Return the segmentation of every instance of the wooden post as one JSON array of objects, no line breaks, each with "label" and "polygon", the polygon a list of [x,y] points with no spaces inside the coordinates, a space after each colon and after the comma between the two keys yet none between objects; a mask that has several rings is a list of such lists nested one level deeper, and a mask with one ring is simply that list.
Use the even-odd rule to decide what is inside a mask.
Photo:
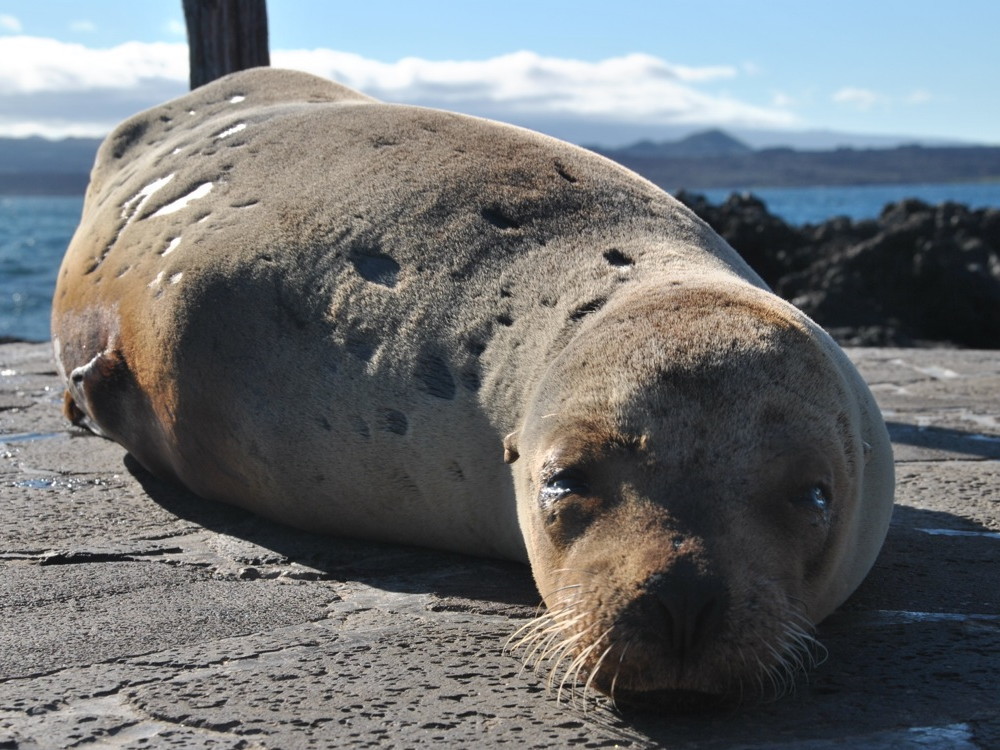
[{"label": "wooden post", "polygon": [[248,68],[269,65],[268,30],[265,0],[183,0],[189,47],[190,71],[190,85],[193,89],[229,73]]}]

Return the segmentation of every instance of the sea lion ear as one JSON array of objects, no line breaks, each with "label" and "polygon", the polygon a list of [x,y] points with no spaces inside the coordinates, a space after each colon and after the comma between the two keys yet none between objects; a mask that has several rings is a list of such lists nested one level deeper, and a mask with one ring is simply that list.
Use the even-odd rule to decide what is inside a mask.
[{"label": "sea lion ear", "polygon": [[514,463],[519,457],[519,453],[517,447],[518,432],[516,430],[509,433],[503,440],[504,452],[504,459],[505,463],[510,464]]},{"label": "sea lion ear", "polygon": [[871,458],[873,450],[871,444],[866,441],[863,441],[863,455],[865,464],[867,465]]}]

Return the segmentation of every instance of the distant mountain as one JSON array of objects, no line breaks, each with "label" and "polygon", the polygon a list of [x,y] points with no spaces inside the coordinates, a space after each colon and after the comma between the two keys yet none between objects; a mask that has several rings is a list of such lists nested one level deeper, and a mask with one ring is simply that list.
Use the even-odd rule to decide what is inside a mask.
[{"label": "distant mountain", "polygon": [[[907,144],[917,144],[928,147],[963,146],[986,145],[954,138],[915,136],[911,134],[869,134],[817,129],[806,130],[762,129],[735,125],[723,126],[708,124],[661,124],[626,122],[597,116],[592,117],[549,115],[516,112],[499,105],[490,107],[464,108],[465,113],[499,120],[534,130],[577,144],[599,144],[602,149],[621,149],[642,140],[657,142],[677,140],[713,127],[723,127],[726,133],[754,149],[781,147],[789,147],[801,150],[830,150],[843,147],[858,148],[892,148]],[[452,103],[443,100],[439,102],[420,102],[427,105],[453,109]]]},{"label": "distant mountain", "polygon": [[[692,134],[675,141],[657,142],[642,140],[620,149],[616,149],[615,153],[632,157],[673,158],[698,158],[731,156],[751,153],[753,149],[741,141],[718,129],[713,129]],[[588,147],[596,151],[607,151],[599,147]]]},{"label": "distant mountain", "polygon": [[0,194],[18,194],[23,195],[50,194],[83,195],[101,138],[69,138],[61,140],[50,140],[39,137],[22,138],[0,138]]},{"label": "distant mountain", "polygon": [[842,148],[865,149],[889,149],[907,145],[917,145],[927,147],[963,147],[993,145],[1000,145],[965,141],[958,139],[919,137],[900,135],[877,135],[858,133],[848,133],[830,130],[778,131],[735,127],[726,131],[756,150],[772,148],[791,148],[802,151],[821,151]]},{"label": "distant mountain", "polygon": [[970,182],[1000,180],[1000,147],[970,146],[925,147],[916,145],[866,149],[840,148],[832,150],[801,151],[789,148],[771,148],[756,150],[720,131],[710,131],[672,142],[655,144],[644,140],[620,149],[594,149],[637,172],[667,190],[721,188],[788,187],[823,185],[902,184],[945,182]]},{"label": "distant mountain", "polygon": [[0,138],[0,173],[21,173],[28,172],[49,174],[56,173],[88,173],[93,165],[96,153],[102,139],[92,138],[68,138],[60,140],[51,140],[35,136],[24,138]]},{"label": "distant mountain", "polygon": [[[797,150],[790,148],[753,149],[746,141],[719,130],[709,130],[685,135],[674,141],[640,140],[621,148],[591,147],[598,152],[630,168],[669,191],[685,188],[690,189],[866,184],[901,184],[927,182],[964,182],[1000,179],[1000,147],[970,146],[899,146],[892,148],[842,148],[831,150]],[[100,139],[75,138],[55,141],[36,137],[28,138],[0,138],[0,194],[83,195]]]}]

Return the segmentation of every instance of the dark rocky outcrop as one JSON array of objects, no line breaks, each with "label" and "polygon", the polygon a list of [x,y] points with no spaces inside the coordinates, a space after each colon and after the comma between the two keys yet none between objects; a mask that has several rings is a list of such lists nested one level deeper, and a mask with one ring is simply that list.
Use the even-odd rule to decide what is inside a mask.
[{"label": "dark rocky outcrop", "polygon": [[953,202],[934,206],[912,199],[887,205],[877,219],[856,222],[841,216],[817,225],[791,226],[769,212],[762,200],[750,194],[734,194],[721,205],[713,205],[700,195],[681,191],[677,196],[728,240],[777,293],[797,305],[846,345],[951,345],[980,348],[1000,348],[1000,209],[973,210]]}]

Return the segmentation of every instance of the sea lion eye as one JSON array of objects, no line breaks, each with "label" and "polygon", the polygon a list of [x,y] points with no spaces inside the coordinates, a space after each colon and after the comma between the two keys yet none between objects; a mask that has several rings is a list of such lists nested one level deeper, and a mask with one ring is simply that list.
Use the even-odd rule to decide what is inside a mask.
[{"label": "sea lion eye", "polygon": [[545,482],[541,490],[541,497],[543,504],[548,505],[568,495],[575,494],[580,495],[588,493],[589,489],[584,477],[578,472],[573,470],[560,470],[549,477]]},{"label": "sea lion eye", "polygon": [[817,511],[823,514],[824,516],[828,514],[831,503],[829,493],[823,485],[817,484],[810,487],[804,492],[798,495],[795,499],[796,504],[809,509]]}]

